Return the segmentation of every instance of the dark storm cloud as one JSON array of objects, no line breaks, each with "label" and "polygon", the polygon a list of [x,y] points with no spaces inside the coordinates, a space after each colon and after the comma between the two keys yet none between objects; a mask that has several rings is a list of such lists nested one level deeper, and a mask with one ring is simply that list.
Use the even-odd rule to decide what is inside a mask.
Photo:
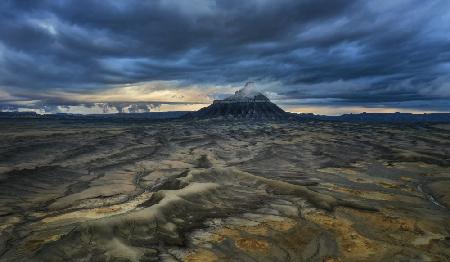
[{"label": "dark storm cloud", "polygon": [[[318,99],[358,104],[388,103],[450,99],[450,2],[446,0],[417,1],[413,0],[396,1],[322,0],[262,0],[240,1],[235,0],[155,1],[0,1],[0,87],[11,96],[29,100],[53,90],[91,92],[123,84],[162,80],[175,80],[185,84],[220,85],[242,83],[249,79],[268,84],[265,91],[277,93],[280,99]],[[59,101],[67,105],[71,101]]]}]

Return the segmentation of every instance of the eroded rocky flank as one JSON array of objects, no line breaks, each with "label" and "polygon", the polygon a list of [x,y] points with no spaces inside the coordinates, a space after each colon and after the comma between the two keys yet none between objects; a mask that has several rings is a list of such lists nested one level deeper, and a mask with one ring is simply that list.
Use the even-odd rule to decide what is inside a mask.
[{"label": "eroded rocky flank", "polygon": [[234,95],[228,97],[223,100],[216,100],[210,105],[195,112],[189,113],[183,117],[189,119],[195,118],[206,119],[216,118],[235,119],[268,120],[266,119],[274,120],[291,119],[295,118],[294,114],[288,113],[269,100],[266,96],[261,93],[251,89],[247,82],[245,87],[240,90],[236,91]]},{"label": "eroded rocky flank", "polygon": [[403,125],[281,121],[223,121],[217,120],[179,120],[124,124],[101,122],[13,120],[2,122],[0,136],[0,261],[448,261],[450,256],[450,213],[449,209],[450,155],[450,126],[425,124]]}]

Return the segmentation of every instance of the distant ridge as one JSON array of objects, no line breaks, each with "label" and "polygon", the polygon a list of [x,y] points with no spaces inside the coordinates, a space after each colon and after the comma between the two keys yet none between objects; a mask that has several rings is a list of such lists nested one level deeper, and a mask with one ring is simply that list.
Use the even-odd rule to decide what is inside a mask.
[{"label": "distant ridge", "polygon": [[110,121],[123,121],[146,120],[169,119],[173,119],[178,118],[190,112],[188,111],[172,111],[168,112],[155,112],[133,113],[125,113],[103,114],[89,114],[85,115],[79,114],[69,114],[65,113],[49,114],[38,114],[34,112],[0,112],[0,119],[29,119],[70,120],[82,120],[103,121],[101,120]]},{"label": "distant ridge", "polygon": [[[41,115],[34,112],[0,112],[0,121],[9,119],[12,120],[30,119],[55,120],[92,121],[132,122],[135,121],[156,120],[192,118],[192,115],[204,114],[208,117],[214,116],[219,117],[224,115],[228,115],[227,109],[222,106],[231,104],[229,103],[215,102],[221,107],[206,107],[196,112],[188,111],[157,112],[137,113],[96,114],[83,115],[79,114],[68,114],[62,113]],[[272,103],[277,109],[272,106],[268,109],[264,109],[266,103],[257,103],[257,107],[262,106],[256,110],[270,112],[280,109],[281,119],[289,119],[301,121],[324,121],[347,122],[374,123],[450,123],[450,113],[430,113],[424,114],[402,113],[372,113],[346,114],[338,116],[332,116],[311,114],[298,114],[285,112],[280,108]],[[249,111],[249,109],[243,109],[239,108],[240,111]],[[271,119],[270,117],[259,119]],[[273,116],[272,112],[270,116]]]},{"label": "distant ridge", "polygon": [[384,123],[418,123],[422,122],[443,123],[450,123],[450,113],[426,113],[422,114],[404,113],[400,113],[368,113],[350,114],[346,114],[338,116],[332,116],[309,114],[298,114],[298,118],[304,120],[319,120],[326,121],[349,122],[370,122],[377,123],[375,122]]}]

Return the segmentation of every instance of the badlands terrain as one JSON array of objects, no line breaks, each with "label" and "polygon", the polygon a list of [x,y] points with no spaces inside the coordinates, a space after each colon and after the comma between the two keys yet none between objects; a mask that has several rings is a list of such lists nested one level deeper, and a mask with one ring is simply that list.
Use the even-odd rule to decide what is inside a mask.
[{"label": "badlands terrain", "polygon": [[261,121],[181,120],[126,123],[43,120],[3,120],[0,126],[0,261],[450,261],[450,125],[426,124],[408,125],[286,121]]}]

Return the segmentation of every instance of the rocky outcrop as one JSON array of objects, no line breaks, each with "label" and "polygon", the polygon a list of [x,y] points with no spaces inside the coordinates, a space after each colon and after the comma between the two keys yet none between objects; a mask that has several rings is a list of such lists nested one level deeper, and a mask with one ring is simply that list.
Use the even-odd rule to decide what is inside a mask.
[{"label": "rocky outcrop", "polygon": [[221,118],[219,117],[228,118],[251,119],[287,119],[293,116],[291,114],[286,112],[275,104],[271,102],[268,98],[261,93],[258,92],[254,93],[248,93],[243,89],[238,91],[234,95],[222,100],[214,100],[213,104],[198,111],[186,115],[187,118]]}]

